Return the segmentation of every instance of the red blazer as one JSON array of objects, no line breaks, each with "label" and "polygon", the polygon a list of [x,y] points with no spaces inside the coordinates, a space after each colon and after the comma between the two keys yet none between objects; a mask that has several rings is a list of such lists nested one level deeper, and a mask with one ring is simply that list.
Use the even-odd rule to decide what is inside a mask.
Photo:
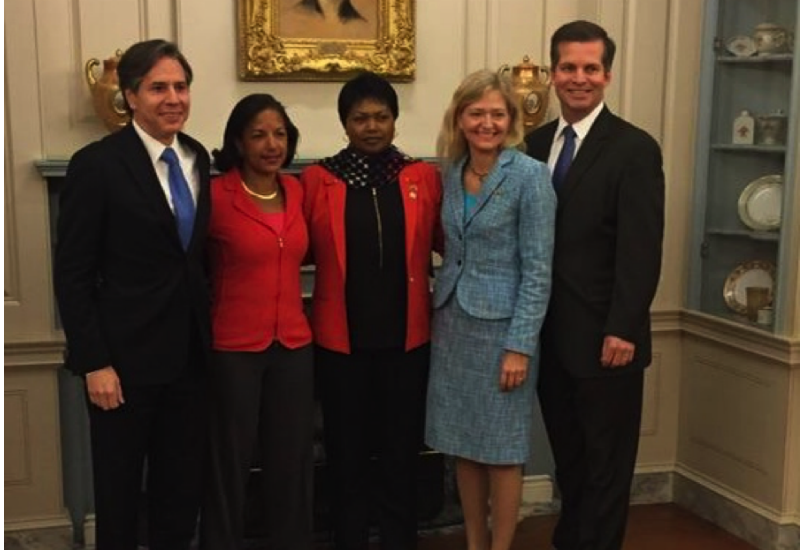
[{"label": "red blazer", "polygon": [[[347,186],[320,165],[312,165],[303,171],[300,178],[304,188],[304,212],[310,235],[312,256],[316,269],[311,319],[315,343],[327,349],[343,353],[351,353],[345,299],[346,256],[344,219]],[[406,166],[400,173],[399,177],[405,216],[405,229],[408,305],[406,339],[405,347],[407,351],[430,341],[430,303],[429,272],[432,249],[440,250],[441,237],[440,212],[442,193],[441,180],[437,169],[423,161]]]},{"label": "red blazer", "polygon": [[311,331],[303,309],[300,276],[300,268],[308,246],[308,233],[301,209],[303,190],[296,178],[281,173],[279,181],[284,191],[286,211],[282,235],[277,234],[266,221],[264,215],[242,188],[239,171],[234,169],[211,181],[211,214],[208,244],[213,293],[212,313],[213,346],[215,350],[236,351],[263,351],[276,340],[288,348],[297,348],[311,343]]}]

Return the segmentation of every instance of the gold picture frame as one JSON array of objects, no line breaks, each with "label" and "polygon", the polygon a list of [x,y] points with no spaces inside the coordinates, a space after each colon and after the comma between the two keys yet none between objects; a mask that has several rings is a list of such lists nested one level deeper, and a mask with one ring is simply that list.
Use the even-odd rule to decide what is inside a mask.
[{"label": "gold picture frame", "polygon": [[282,80],[287,81],[336,81],[347,80],[358,71],[369,70],[395,81],[411,81],[415,74],[415,0],[340,0],[337,14],[323,14],[323,4],[317,0],[238,0],[239,18],[238,36],[239,75],[242,80],[249,81]]}]

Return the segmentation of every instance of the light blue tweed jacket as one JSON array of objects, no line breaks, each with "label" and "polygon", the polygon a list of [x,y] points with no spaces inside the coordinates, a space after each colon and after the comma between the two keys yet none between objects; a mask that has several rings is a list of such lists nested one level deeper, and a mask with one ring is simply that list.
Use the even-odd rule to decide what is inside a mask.
[{"label": "light blue tweed jacket", "polygon": [[505,349],[533,356],[537,352],[539,332],[546,312],[550,292],[556,201],[547,166],[514,149],[505,149],[484,182],[474,209],[465,216],[462,177],[466,158],[456,162],[445,172],[442,217],[445,240],[443,264],[436,277],[433,306],[439,309],[453,293],[461,307],[473,317],[493,320],[510,319],[510,325],[504,345]]}]

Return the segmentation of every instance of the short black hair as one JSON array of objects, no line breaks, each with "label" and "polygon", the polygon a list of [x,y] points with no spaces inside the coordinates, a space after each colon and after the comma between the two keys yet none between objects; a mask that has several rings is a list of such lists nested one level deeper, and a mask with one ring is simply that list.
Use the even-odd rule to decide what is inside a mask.
[{"label": "short black hair", "polygon": [[[120,89],[124,98],[127,90],[136,93],[148,72],[163,58],[172,58],[179,62],[184,71],[187,85],[192,85],[193,73],[190,65],[175,43],[160,39],[155,39],[136,43],[126,49],[119,62],[117,68]],[[124,99],[124,105],[129,114],[133,113],[126,99]]]},{"label": "short black hair", "polygon": [[616,49],[616,45],[606,32],[604,28],[592,22],[584,20],[577,20],[563,25],[556,30],[552,36],[550,47],[551,69],[555,69],[559,61],[560,52],[559,49],[559,44],[569,42],[587,42],[602,41],[604,45],[604,52],[602,58],[602,63],[605,71],[610,72],[612,67]]},{"label": "short black hair", "polygon": [[338,112],[341,123],[344,127],[347,118],[354,106],[365,99],[372,99],[387,106],[396,120],[399,114],[398,97],[396,92],[388,80],[372,72],[367,71],[359,74],[344,85],[341,90],[338,97]]},{"label": "short black hair", "polygon": [[294,158],[299,138],[299,131],[289,117],[284,106],[270,94],[256,93],[244,97],[235,105],[230,114],[224,132],[222,149],[216,149],[212,152],[215,167],[221,172],[225,172],[235,167],[242,168],[243,158],[239,145],[243,139],[246,128],[263,111],[272,110],[278,113],[283,120],[287,135],[287,154],[282,167],[288,166]]}]

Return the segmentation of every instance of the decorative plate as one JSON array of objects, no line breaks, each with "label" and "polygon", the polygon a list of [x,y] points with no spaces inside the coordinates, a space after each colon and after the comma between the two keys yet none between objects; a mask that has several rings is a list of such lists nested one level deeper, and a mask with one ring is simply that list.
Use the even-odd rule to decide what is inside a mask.
[{"label": "decorative plate", "polygon": [[741,221],[751,229],[764,231],[777,229],[781,226],[782,175],[768,175],[759,178],[749,183],[742,192],[738,200],[738,211]]},{"label": "decorative plate", "polygon": [[727,51],[738,57],[746,57],[753,56],[757,51],[755,39],[745,35],[738,35],[740,36],[735,36],[728,40],[726,47]]},{"label": "decorative plate", "polygon": [[730,274],[725,281],[723,289],[723,294],[726,305],[735,312],[743,315],[747,314],[747,305],[746,288],[753,286],[766,287],[770,289],[770,299],[767,305],[771,305],[775,276],[775,265],[767,261],[754,260],[743,263],[736,267]]}]

